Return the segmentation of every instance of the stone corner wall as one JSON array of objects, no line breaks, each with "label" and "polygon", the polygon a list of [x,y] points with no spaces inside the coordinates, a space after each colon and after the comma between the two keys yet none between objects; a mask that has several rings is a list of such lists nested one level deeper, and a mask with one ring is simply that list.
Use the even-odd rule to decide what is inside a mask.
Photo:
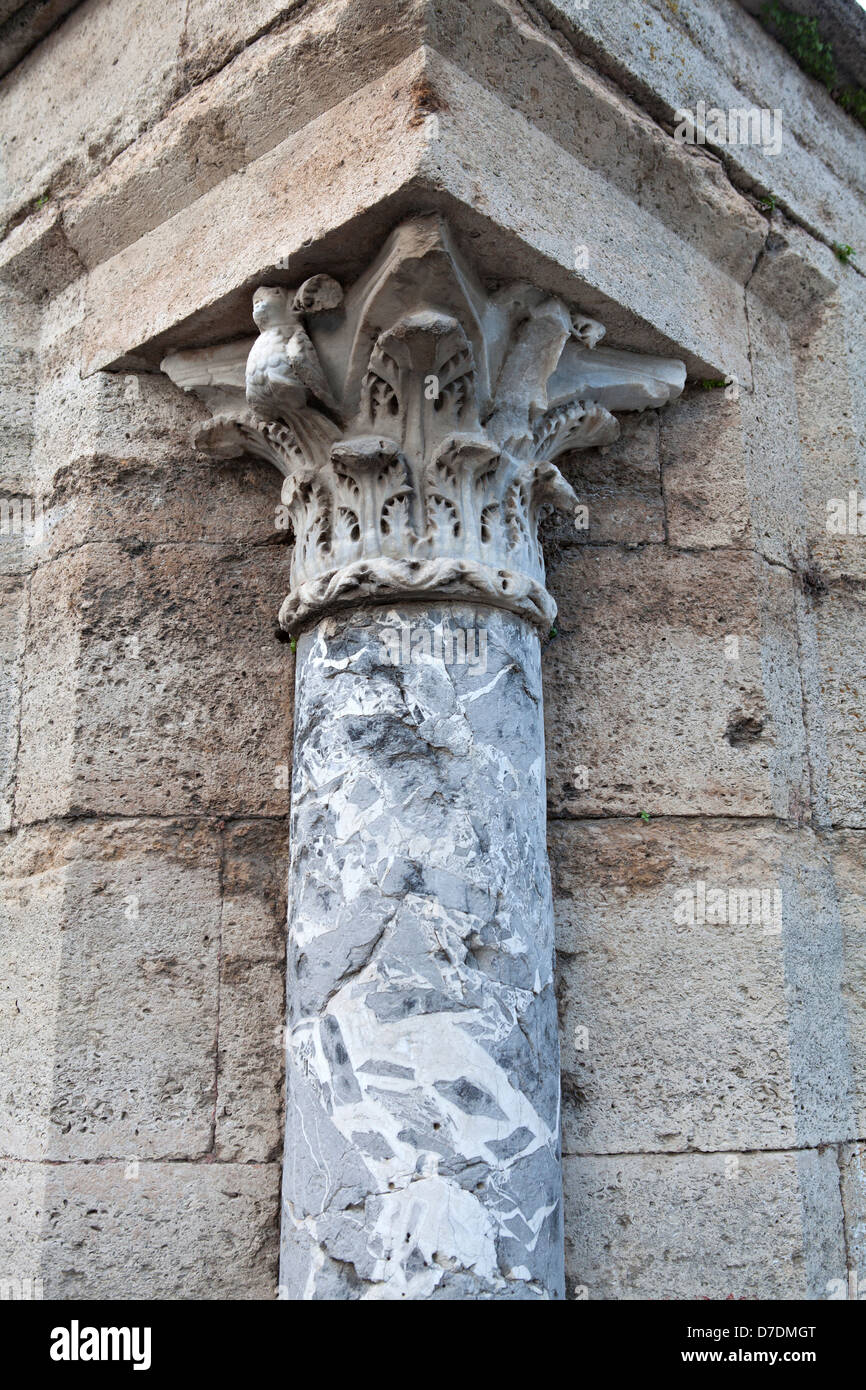
[{"label": "stone corner wall", "polygon": [[[560,613],[543,653],[549,841],[557,932],[568,1295],[571,1299],[822,1298],[854,1268],[866,1279],[866,999],[864,670],[866,359],[864,273],[832,250],[856,242],[866,200],[866,135],[734,0],[626,0],[620,4],[338,0],[283,4],[85,0],[0,79],[0,120],[9,138],[0,201],[2,608],[0,1044],[0,1279],[41,1279],[46,1297],[270,1298],[277,1296],[288,810],[294,653],[275,628],[290,562],[274,471],[248,456],[217,463],[191,443],[204,410],[155,369],[166,336],[192,322],[188,345],[250,331],[247,290],[280,247],[307,256],[298,205],[352,266],[397,214],[446,204],[490,272],[546,279],[607,319],[611,344],[683,357],[690,381],[675,405],[625,416],[619,441],[568,456],[562,470],[589,512],[586,531],[555,520],[547,528],[548,579]],[[785,140],[774,162],[748,146],[685,149],[674,142],[675,110],[698,102],[783,108]],[[362,170],[384,184],[365,223],[352,196]],[[247,216],[236,262],[213,239]],[[101,337],[112,342],[112,370],[89,371]]]}]

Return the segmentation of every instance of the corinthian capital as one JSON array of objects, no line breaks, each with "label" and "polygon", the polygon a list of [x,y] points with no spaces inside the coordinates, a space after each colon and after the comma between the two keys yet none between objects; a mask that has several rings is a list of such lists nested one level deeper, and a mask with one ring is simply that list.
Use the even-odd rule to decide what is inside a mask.
[{"label": "corinthian capital", "polygon": [[174,354],[161,364],[175,382],[201,395],[215,415],[203,442],[221,454],[253,452],[271,460],[284,476],[282,495],[295,532],[290,588],[279,615],[287,631],[345,605],[408,599],[477,600],[512,610],[547,628],[556,612],[547,589],[537,528],[546,511],[574,509],[577,499],[553,460],[566,451],[612,442],[619,430],[613,410],[662,405],[680,393],[686,376],[681,362],[598,348],[604,327],[537,288],[520,282],[489,293],[457,249],[442,219],[431,215],[405,222],[392,233],[372,267],[346,292],[328,275],[316,275],[297,288],[263,285],[254,296],[253,316],[261,334],[254,341]]}]

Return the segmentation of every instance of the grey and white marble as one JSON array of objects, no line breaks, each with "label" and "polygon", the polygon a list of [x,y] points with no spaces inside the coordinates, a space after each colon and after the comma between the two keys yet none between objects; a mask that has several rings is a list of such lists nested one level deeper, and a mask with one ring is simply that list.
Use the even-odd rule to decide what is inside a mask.
[{"label": "grey and white marble", "polygon": [[[553,985],[553,923],[545,840],[544,750],[539,637],[533,625],[512,613],[478,605],[407,605],[328,616],[298,641],[289,931],[287,1130],[283,1194],[282,1296],[303,1299],[527,1299],[563,1297],[557,1013]],[[441,638],[464,629],[468,660]]]}]

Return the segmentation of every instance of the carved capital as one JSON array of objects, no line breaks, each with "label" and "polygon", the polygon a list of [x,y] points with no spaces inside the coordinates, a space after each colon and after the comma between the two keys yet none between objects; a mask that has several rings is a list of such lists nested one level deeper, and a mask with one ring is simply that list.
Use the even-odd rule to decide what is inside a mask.
[{"label": "carved capital", "polygon": [[250,451],[271,460],[284,476],[282,495],[295,533],[290,588],[279,621],[288,631],[340,606],[405,599],[478,600],[513,610],[547,629],[557,610],[547,590],[538,532],[541,516],[553,509],[572,510],[578,500],[552,460],[566,451],[611,442],[620,428],[611,410],[656,407],[679,395],[686,375],[681,362],[597,348],[604,327],[530,285],[516,284],[489,293],[458,251],[441,217],[416,218],[395,229],[374,264],[346,294],[329,275],[316,275],[295,290],[265,285],[253,295],[258,339],[172,355],[161,364],[174,381],[205,399],[214,415],[203,441],[221,455]]}]

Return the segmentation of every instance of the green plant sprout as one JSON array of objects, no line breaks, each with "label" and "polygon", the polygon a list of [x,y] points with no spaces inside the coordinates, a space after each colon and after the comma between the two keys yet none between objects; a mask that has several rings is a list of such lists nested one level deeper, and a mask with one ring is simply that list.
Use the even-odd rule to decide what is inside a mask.
[{"label": "green plant sprout", "polygon": [[822,38],[817,19],[796,13],[774,1],[761,9],[761,19],[773,28],[779,41],[802,70],[825,86],[832,98],[858,122],[866,127],[866,89],[859,87],[841,87],[833,46]]},{"label": "green plant sprout", "polygon": [[792,12],[779,4],[775,3],[764,5],[761,16],[775,27],[783,45],[803,70],[830,89],[838,86],[838,78],[832,46],[821,38],[817,20]]}]

